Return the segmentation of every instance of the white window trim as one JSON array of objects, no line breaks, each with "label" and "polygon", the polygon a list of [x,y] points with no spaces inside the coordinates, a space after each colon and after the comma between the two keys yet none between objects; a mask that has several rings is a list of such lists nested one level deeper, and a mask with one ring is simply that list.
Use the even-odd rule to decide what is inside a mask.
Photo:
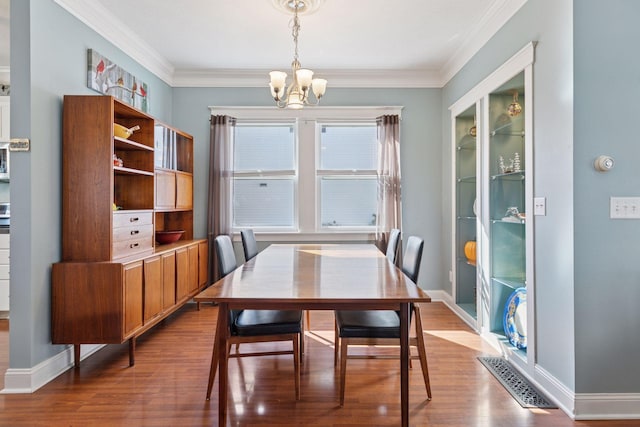
[{"label": "white window trim", "polygon": [[[315,122],[327,122],[338,123],[342,121],[347,123],[362,120],[373,120],[382,115],[397,115],[401,117],[403,106],[353,106],[333,107],[321,106],[309,107],[297,110],[281,109],[274,107],[236,106],[209,106],[211,115],[227,115],[243,121],[268,122],[296,119],[299,125],[298,133],[311,132],[315,140]],[[298,230],[268,230],[255,232],[257,241],[282,242],[329,242],[352,241],[371,241],[375,239],[375,232],[368,228],[361,231],[354,229],[331,230],[326,228],[316,230],[316,208],[317,204],[315,200],[305,201],[304,196],[316,197],[319,192],[300,192],[300,188],[313,188],[317,186],[315,174],[302,174],[298,172],[296,204],[299,208],[296,217]],[[315,162],[315,152],[310,156],[304,150],[315,150],[315,144],[311,147],[302,147],[298,143],[298,171],[304,168],[316,169],[314,164],[303,164],[303,162]],[[313,126],[304,126],[304,121],[313,121]],[[239,233],[234,233],[234,241],[240,241]]]}]

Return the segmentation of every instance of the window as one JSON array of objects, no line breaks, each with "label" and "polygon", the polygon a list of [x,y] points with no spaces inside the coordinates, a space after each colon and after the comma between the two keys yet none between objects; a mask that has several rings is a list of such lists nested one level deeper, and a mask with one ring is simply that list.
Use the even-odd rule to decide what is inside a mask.
[{"label": "window", "polygon": [[376,222],[377,202],[377,186],[376,171],[378,155],[376,129],[375,123],[363,124],[318,124],[319,134],[316,140],[319,147],[318,154],[318,167],[316,172],[319,184],[320,228],[341,228],[374,227]]},{"label": "window", "polygon": [[237,118],[234,142],[232,206],[233,226],[235,231],[250,227],[258,231],[271,233],[271,241],[289,241],[299,239],[352,240],[359,239],[368,240],[375,229],[377,206],[377,176],[378,150],[376,117],[385,114],[400,114],[400,107],[320,107],[297,110],[280,110],[256,107],[212,108],[213,114],[227,114]]},{"label": "window", "polygon": [[295,205],[296,163],[295,127],[293,123],[265,124],[236,123],[233,151],[234,176],[233,189],[233,220],[234,228],[284,228],[293,229],[296,224]]}]

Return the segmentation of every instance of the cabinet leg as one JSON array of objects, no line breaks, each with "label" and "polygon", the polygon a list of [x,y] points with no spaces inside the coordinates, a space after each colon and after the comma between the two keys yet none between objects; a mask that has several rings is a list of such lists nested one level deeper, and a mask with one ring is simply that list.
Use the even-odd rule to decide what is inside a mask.
[{"label": "cabinet leg", "polygon": [[79,344],[75,344],[73,345],[74,355],[74,368],[78,369],[80,366],[80,355],[81,345]]},{"label": "cabinet leg", "polygon": [[129,340],[129,365],[130,367],[134,366],[135,362],[135,355],[136,337],[134,337]]}]

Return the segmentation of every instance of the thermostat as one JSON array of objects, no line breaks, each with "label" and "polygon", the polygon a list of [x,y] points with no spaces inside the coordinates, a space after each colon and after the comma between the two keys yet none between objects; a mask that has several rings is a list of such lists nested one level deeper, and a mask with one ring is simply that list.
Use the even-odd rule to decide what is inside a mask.
[{"label": "thermostat", "polygon": [[614,161],[612,157],[604,155],[601,155],[596,158],[594,162],[594,166],[596,170],[602,172],[606,172],[612,169],[614,165]]}]

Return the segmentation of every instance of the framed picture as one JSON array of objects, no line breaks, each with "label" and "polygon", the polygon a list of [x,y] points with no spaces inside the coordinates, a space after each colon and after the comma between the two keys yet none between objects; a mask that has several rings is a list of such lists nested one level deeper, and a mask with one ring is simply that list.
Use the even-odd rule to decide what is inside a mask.
[{"label": "framed picture", "polygon": [[144,112],[148,112],[149,104],[148,98],[149,94],[147,84],[126,71],[93,49],[88,49],[87,86],[92,89],[100,93],[113,96],[118,99]]}]

